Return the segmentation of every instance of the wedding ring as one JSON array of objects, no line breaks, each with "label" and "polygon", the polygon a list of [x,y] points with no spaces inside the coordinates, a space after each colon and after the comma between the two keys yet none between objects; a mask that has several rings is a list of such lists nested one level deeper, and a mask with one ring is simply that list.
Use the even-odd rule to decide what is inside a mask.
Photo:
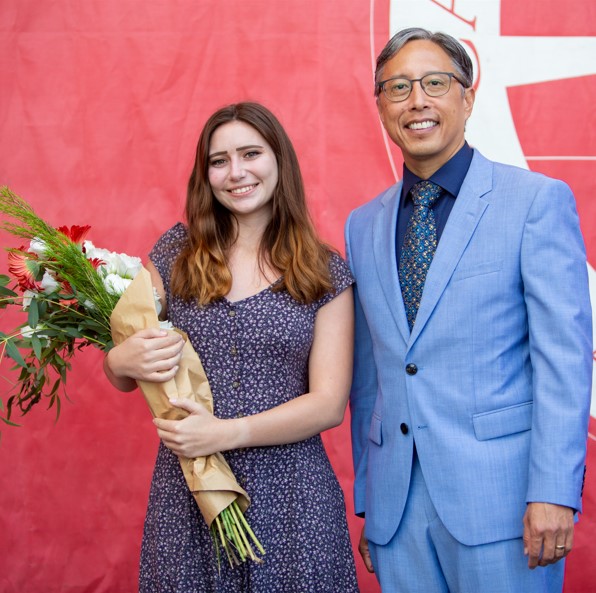
[{"label": "wedding ring", "polygon": [[564,550],[565,548],[565,546],[563,545],[556,545],[555,548],[559,550]]}]

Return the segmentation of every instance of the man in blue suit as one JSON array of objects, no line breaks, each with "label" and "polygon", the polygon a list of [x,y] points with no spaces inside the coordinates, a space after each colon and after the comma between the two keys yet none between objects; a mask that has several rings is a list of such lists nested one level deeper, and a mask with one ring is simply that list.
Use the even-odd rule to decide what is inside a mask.
[{"label": "man in blue suit", "polygon": [[[369,570],[375,572],[384,593],[506,593],[561,592],[565,557],[572,549],[574,517],[581,507],[592,369],[592,332],[586,261],[573,195],[566,184],[529,171],[489,161],[465,142],[464,129],[474,103],[472,64],[464,49],[452,36],[411,28],[394,35],[377,59],[375,92],[381,121],[392,140],[401,148],[404,160],[404,179],[352,213],[346,224],[346,250],[356,281],[356,355],[351,400],[356,512],[366,518],[360,549]],[[418,187],[435,194],[431,201],[422,205]]]}]

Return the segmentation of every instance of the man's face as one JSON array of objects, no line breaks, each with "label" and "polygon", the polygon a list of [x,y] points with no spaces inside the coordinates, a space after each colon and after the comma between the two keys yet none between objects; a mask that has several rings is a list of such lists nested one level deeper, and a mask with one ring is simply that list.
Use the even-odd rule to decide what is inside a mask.
[{"label": "man's face", "polygon": [[[474,100],[474,89],[464,89],[460,83],[452,78],[450,89],[445,95],[438,97],[429,97],[422,89],[419,82],[414,82],[410,96],[405,101],[394,103],[388,100],[382,91],[378,98],[378,109],[381,120],[390,137],[401,150],[406,164],[412,172],[425,179],[429,177],[452,157],[464,145],[464,133],[465,123],[472,111]],[[385,65],[382,72],[381,81],[394,77],[401,77],[409,79],[418,79],[429,73],[436,72],[449,72],[457,74],[451,59],[438,44],[426,40],[417,40],[409,42],[394,56]]]}]

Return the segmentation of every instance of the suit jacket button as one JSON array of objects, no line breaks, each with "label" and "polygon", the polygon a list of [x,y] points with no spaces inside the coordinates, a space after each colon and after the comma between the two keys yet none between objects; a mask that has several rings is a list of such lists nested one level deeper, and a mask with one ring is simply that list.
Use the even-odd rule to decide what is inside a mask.
[{"label": "suit jacket button", "polygon": [[409,432],[409,428],[407,424],[405,423],[401,423],[400,425],[400,429],[403,435],[405,435]]},{"label": "suit jacket button", "polygon": [[416,374],[418,370],[416,365],[411,363],[409,363],[406,367],[406,373],[410,375],[414,375]]}]

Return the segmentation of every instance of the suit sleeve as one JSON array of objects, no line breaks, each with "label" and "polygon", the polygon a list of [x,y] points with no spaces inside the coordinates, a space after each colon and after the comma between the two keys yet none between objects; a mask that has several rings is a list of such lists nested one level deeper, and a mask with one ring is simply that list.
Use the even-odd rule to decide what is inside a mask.
[{"label": "suit sleeve", "polygon": [[592,378],[592,324],[586,258],[573,196],[567,185],[562,182],[547,179],[537,193],[525,223],[521,253],[521,269],[527,313],[534,402],[527,502],[549,502],[581,510],[581,503]]},{"label": "suit sleeve", "polygon": [[[368,438],[372,414],[377,392],[377,379],[372,340],[364,312],[359,300],[358,281],[356,280],[354,291],[355,325],[355,339],[353,377],[350,396],[351,427],[353,459],[355,476],[354,495],[355,513],[360,516],[364,516],[366,495],[366,479],[368,455]],[[352,220],[351,214],[345,226],[346,257],[354,275],[357,279],[357,266],[351,254],[350,227]]]}]

